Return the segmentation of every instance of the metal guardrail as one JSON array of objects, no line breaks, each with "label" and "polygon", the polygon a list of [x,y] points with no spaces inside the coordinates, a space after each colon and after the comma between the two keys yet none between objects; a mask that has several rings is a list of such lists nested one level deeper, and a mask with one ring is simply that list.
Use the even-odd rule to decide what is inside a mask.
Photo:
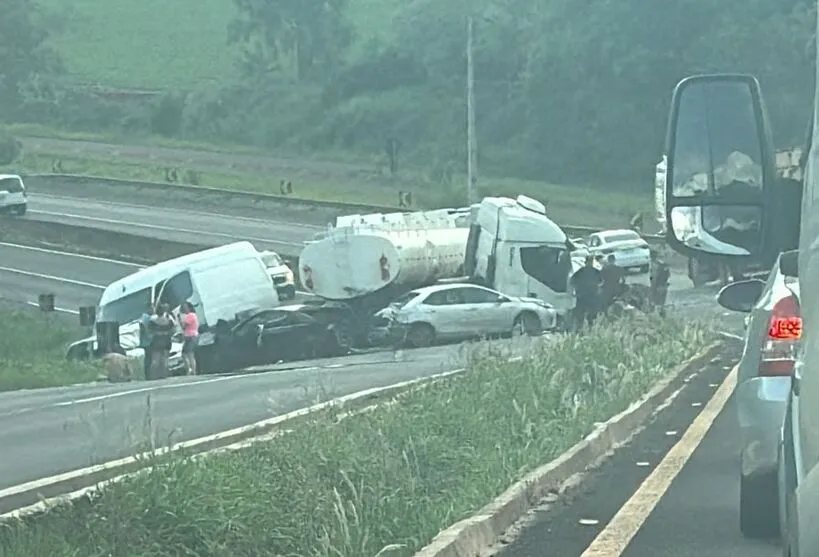
[{"label": "metal guardrail", "polygon": [[[93,183],[104,186],[119,187],[131,187],[136,189],[159,190],[173,189],[199,195],[243,198],[255,202],[270,202],[284,205],[314,207],[347,212],[348,214],[365,213],[404,212],[418,209],[403,207],[339,202],[316,200],[292,196],[253,192],[176,183],[144,181],[84,175],[49,173],[32,173],[23,175],[23,179],[30,179],[60,182],[59,187],[50,188],[56,190],[74,185]],[[594,227],[578,225],[560,225],[569,236],[582,236],[600,231],[601,227]],[[641,235],[645,240],[652,244],[661,244],[665,242],[664,235]]]}]

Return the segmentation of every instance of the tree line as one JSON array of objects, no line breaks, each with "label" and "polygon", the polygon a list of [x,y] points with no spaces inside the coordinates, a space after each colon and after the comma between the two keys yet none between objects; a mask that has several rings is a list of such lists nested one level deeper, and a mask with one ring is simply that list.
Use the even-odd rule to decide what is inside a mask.
[{"label": "tree line", "polygon": [[476,108],[480,165],[485,172],[566,183],[592,183],[618,189],[647,188],[661,152],[671,91],[677,81],[688,74],[725,71],[754,73],[763,84],[779,147],[797,143],[804,137],[814,80],[816,2],[809,0],[683,0],[665,4],[647,0],[543,0],[407,0],[399,4],[384,36],[362,43],[350,15],[349,0],[234,0],[240,17],[225,23],[228,46],[241,50],[240,79],[191,91],[172,91],[146,106],[98,99],[63,87],[59,59],[47,46],[47,27],[38,17],[31,0],[7,0],[0,22],[0,121],[28,120],[80,129],[111,129],[308,150],[339,149],[373,155],[383,153],[385,139],[399,139],[402,155],[426,167],[441,180],[465,166],[466,19],[470,15],[475,23]]}]

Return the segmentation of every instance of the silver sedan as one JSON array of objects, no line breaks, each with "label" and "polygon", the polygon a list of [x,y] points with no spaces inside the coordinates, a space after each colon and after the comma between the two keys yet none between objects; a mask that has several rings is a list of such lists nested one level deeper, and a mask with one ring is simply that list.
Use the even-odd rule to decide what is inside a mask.
[{"label": "silver sedan", "polygon": [[801,335],[801,318],[799,304],[799,287],[792,251],[780,256],[766,280],[752,279],[731,284],[721,289],[718,299],[720,305],[734,311],[747,312],[745,346],[738,370],[736,397],[741,440],[740,528],[745,536],[753,538],[775,537],[779,534],[778,465],[780,432],[783,424],[796,353]]},{"label": "silver sedan", "polygon": [[478,337],[512,334],[537,335],[557,327],[557,311],[539,299],[507,296],[499,292],[481,286],[468,284],[447,284],[427,287],[411,291],[377,314],[377,317],[389,319],[392,337],[399,339],[414,347],[428,346],[437,341],[452,341]]}]

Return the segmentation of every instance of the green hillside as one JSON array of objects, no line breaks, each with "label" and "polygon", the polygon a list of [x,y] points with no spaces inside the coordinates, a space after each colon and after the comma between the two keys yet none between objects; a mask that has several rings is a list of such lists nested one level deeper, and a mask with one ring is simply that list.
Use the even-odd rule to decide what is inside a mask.
[{"label": "green hillside", "polygon": [[[58,0],[39,0],[44,12],[54,22],[52,43],[62,58],[74,81],[83,84],[101,84],[107,86],[144,89],[183,87],[225,81],[225,77],[234,74],[237,49],[227,45],[227,26],[236,13],[232,0],[143,0],[136,2],[121,0],[74,0],[69,3]],[[357,24],[360,43],[386,32],[390,22],[394,0],[350,0],[350,15]]]}]

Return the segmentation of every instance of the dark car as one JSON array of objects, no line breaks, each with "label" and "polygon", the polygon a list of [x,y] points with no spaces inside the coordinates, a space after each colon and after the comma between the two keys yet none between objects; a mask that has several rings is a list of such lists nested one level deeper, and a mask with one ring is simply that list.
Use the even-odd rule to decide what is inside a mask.
[{"label": "dark car", "polygon": [[303,359],[344,355],[347,351],[341,336],[336,332],[336,327],[303,312],[291,309],[276,308],[255,311],[242,315],[234,323],[220,322],[214,329],[214,341],[206,372],[225,372],[253,366]]}]

